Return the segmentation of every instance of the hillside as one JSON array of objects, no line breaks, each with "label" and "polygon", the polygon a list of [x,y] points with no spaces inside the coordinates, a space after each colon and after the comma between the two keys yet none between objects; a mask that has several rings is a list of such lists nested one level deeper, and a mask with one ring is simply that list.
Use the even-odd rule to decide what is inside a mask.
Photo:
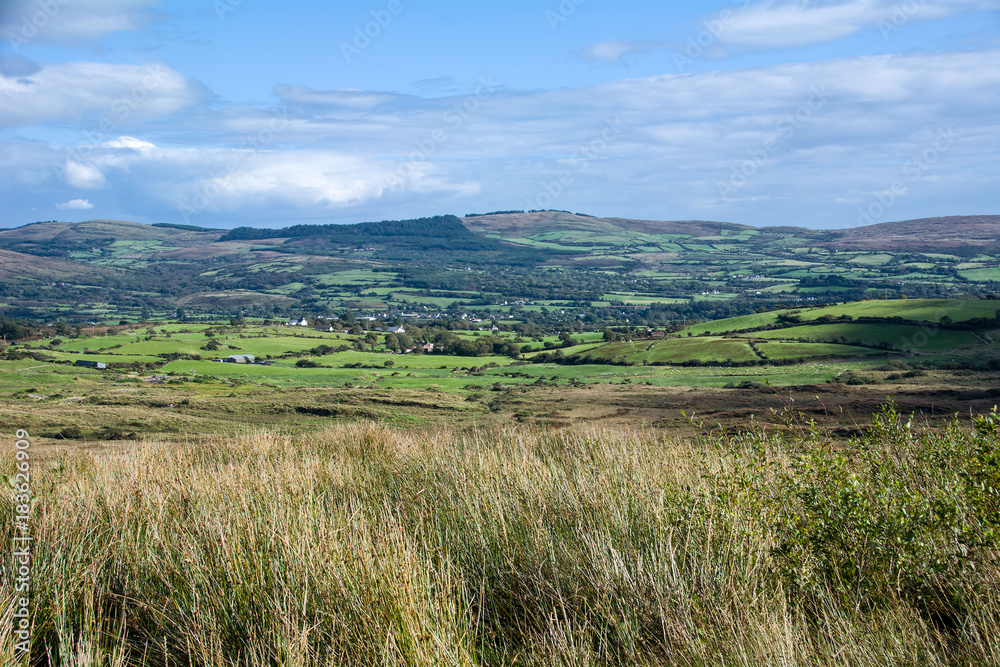
[{"label": "hillside", "polygon": [[1000,360],[1000,348],[995,341],[1000,339],[1000,300],[873,300],[827,306],[773,311],[707,322],[683,328],[659,340],[642,336],[632,340],[613,342],[567,355],[571,363],[607,363],[633,365],[717,364],[734,365],[755,365],[779,363],[798,363],[817,358],[845,358],[887,355],[898,358],[933,357],[943,354],[981,361]]},{"label": "hillside", "polygon": [[[144,313],[171,314],[179,306],[196,315],[294,316],[304,314],[330,314],[350,308],[363,313],[447,314],[480,318],[541,318],[551,322],[652,323],[716,319],[751,314],[760,309],[874,298],[944,298],[1000,292],[1000,216],[971,216],[905,221],[844,230],[814,230],[793,226],[753,227],[726,222],[633,220],[595,217],[558,211],[456,216],[338,225],[302,225],[281,229],[238,228],[228,231],[105,220],[36,223],[0,232],[0,274],[11,277],[0,288],[7,315],[46,318],[58,313],[82,320],[136,319]],[[50,283],[68,283],[52,291]]]},{"label": "hillside", "polygon": [[753,245],[795,238],[827,249],[942,252],[974,248],[1000,248],[1000,215],[955,216],[888,222],[846,229],[816,230],[794,226],[769,226],[758,228],[726,222],[699,221],[637,220],[618,218],[600,218],[559,211],[543,211],[530,213],[519,212],[466,216],[464,224],[477,233],[515,242],[540,243],[560,239],[569,241],[570,246],[585,243],[593,245],[639,243],[652,240],[677,240],[657,237],[677,236],[698,240],[734,240],[749,241],[749,235],[760,235]]},{"label": "hillside", "polygon": [[601,218],[558,211],[540,211],[531,213],[508,213],[466,216],[463,221],[468,228],[479,234],[489,236],[493,235],[508,240],[561,232],[581,232],[599,235],[662,234],[678,234],[697,237],[702,236],[719,236],[722,230],[738,231],[753,228],[748,226],[722,222],[698,221],[659,221],[618,218]]},{"label": "hillside", "polygon": [[832,231],[835,240],[828,245],[839,249],[941,251],[949,249],[996,247],[1000,244],[1000,216],[979,215],[975,216],[957,216],[930,218],[884,223],[848,229]]},{"label": "hillside", "polygon": [[47,257],[42,257],[6,250],[0,250],[0,281],[8,283],[27,280],[48,283],[66,280],[80,280],[85,281],[89,278],[106,276],[108,271],[71,261]]},{"label": "hillside", "polygon": [[220,231],[190,231],[173,227],[146,225],[132,222],[109,220],[92,220],[78,223],[54,222],[35,223],[12,229],[0,230],[0,248],[35,254],[54,254],[62,251],[69,252],[73,250],[84,251],[89,246],[104,246],[115,243],[143,243],[156,246],[188,247],[209,244],[218,239]]}]

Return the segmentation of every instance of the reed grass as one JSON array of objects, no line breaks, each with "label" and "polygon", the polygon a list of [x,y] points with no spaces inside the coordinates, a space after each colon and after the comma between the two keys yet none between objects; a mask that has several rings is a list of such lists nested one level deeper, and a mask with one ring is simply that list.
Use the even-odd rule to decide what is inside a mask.
[{"label": "reed grass", "polygon": [[[981,416],[974,428],[920,429],[889,410],[878,417],[866,439],[842,447],[814,429],[783,436],[751,428],[741,436],[676,440],[656,430],[584,428],[553,431],[527,427],[414,432],[368,423],[328,427],[296,439],[261,430],[196,442],[149,441],[49,461],[35,473],[31,663],[77,667],[207,665],[288,666],[353,665],[979,665],[1000,664],[1000,564],[998,556],[997,416]],[[4,552],[0,612],[0,656],[13,665],[11,559]],[[14,528],[5,520],[1,534],[8,545]],[[13,516],[9,499],[3,499],[2,516]]]}]

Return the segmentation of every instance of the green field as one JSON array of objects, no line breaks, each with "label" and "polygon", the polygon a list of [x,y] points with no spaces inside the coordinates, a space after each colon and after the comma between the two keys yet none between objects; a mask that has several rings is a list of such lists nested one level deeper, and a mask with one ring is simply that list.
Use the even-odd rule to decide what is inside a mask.
[{"label": "green field", "polygon": [[[492,351],[518,342],[522,355],[392,354],[383,332],[329,333],[306,328],[229,324],[160,323],[138,327],[103,327],[40,339],[7,348],[0,362],[0,421],[15,429],[26,425],[52,439],[68,428],[82,429],[75,437],[98,440],[134,433],[223,431],[235,424],[271,425],[291,429],[338,420],[374,419],[402,425],[448,423],[468,425],[512,420],[559,424],[606,413],[621,418],[635,408],[649,422],[676,419],[664,405],[676,404],[645,392],[703,392],[684,400],[717,402],[725,410],[730,402],[711,393],[751,387],[750,410],[774,400],[780,388],[873,385],[868,394],[885,396],[901,384],[912,390],[978,396],[985,402],[1000,391],[997,375],[999,327],[969,331],[895,321],[828,320],[813,324],[794,323],[747,334],[722,334],[723,330],[778,325],[778,313],[771,311],[693,326],[654,340],[644,327],[560,331],[529,328],[523,321],[501,322],[502,331],[490,331],[490,322],[468,322],[450,330],[425,322],[423,332],[407,325],[413,335],[451,341],[456,349]],[[903,301],[859,302],[796,311],[807,322],[823,315],[861,314],[918,318],[945,312],[957,321],[992,314],[995,301]],[[273,365],[232,364],[212,361],[232,354],[251,354]],[[81,359],[108,362],[112,367],[101,371],[74,365]],[[460,347],[461,342],[490,341],[486,348]],[[552,302],[535,307],[561,310],[565,306]],[[757,397],[752,387],[766,387],[769,394]],[[688,335],[711,328],[717,335]],[[220,349],[203,350],[214,339]]]},{"label": "green field", "polygon": [[1000,282],[1000,267],[992,267],[990,268],[979,268],[959,271],[960,275],[968,280],[975,281],[987,281]]},{"label": "green field", "polygon": [[758,338],[821,341],[843,340],[868,345],[888,345],[895,349],[917,345],[927,351],[941,352],[970,346],[981,345],[983,341],[971,332],[919,327],[914,325],[851,323],[838,323],[804,326],[798,326],[768,331],[754,332],[753,337]]},{"label": "green field", "polygon": [[697,338],[693,339],[672,339],[660,341],[639,341],[627,343],[610,343],[580,355],[586,359],[634,364],[679,363],[695,361],[708,363],[715,362],[737,362],[754,360],[758,358],[748,344],[742,341],[720,338]]},{"label": "green field", "polygon": [[970,299],[966,300],[922,299],[901,300],[873,300],[766,312],[702,323],[691,326],[683,331],[697,335],[710,332],[714,334],[751,329],[778,323],[780,314],[794,314],[807,321],[827,316],[838,318],[845,315],[854,318],[885,318],[898,317],[904,319],[936,323],[945,315],[955,322],[961,322],[975,318],[993,318],[1000,309],[1000,301]]},{"label": "green field", "polygon": [[848,357],[884,354],[884,351],[865,347],[826,343],[767,342],[758,344],[758,349],[769,359],[777,360],[790,359],[800,359],[814,357]]}]

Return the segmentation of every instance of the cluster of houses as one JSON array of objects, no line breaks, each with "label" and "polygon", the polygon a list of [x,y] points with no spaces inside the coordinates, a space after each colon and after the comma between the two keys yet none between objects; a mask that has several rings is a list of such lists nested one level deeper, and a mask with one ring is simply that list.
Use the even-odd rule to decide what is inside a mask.
[{"label": "cluster of houses", "polygon": [[[407,332],[404,325],[390,327],[386,329],[379,327],[375,327],[369,330],[374,331],[401,334]],[[286,326],[293,326],[306,327],[311,326],[306,318],[296,319],[293,318],[288,321]],[[316,331],[327,332],[334,332],[340,330],[332,324],[324,326],[319,326],[313,327]],[[360,317],[358,321],[367,322],[381,321],[375,317]],[[339,319],[333,316],[332,320]]]}]

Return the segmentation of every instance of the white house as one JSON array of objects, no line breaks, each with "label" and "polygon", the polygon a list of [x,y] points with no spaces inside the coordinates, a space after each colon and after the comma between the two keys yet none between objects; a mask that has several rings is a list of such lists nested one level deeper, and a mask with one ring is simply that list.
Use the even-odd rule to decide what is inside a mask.
[{"label": "white house", "polygon": [[402,325],[399,326],[389,327],[387,331],[390,333],[405,333],[405,327]]},{"label": "white house", "polygon": [[308,321],[304,318],[297,320],[293,318],[288,321],[287,326],[309,326]]}]

